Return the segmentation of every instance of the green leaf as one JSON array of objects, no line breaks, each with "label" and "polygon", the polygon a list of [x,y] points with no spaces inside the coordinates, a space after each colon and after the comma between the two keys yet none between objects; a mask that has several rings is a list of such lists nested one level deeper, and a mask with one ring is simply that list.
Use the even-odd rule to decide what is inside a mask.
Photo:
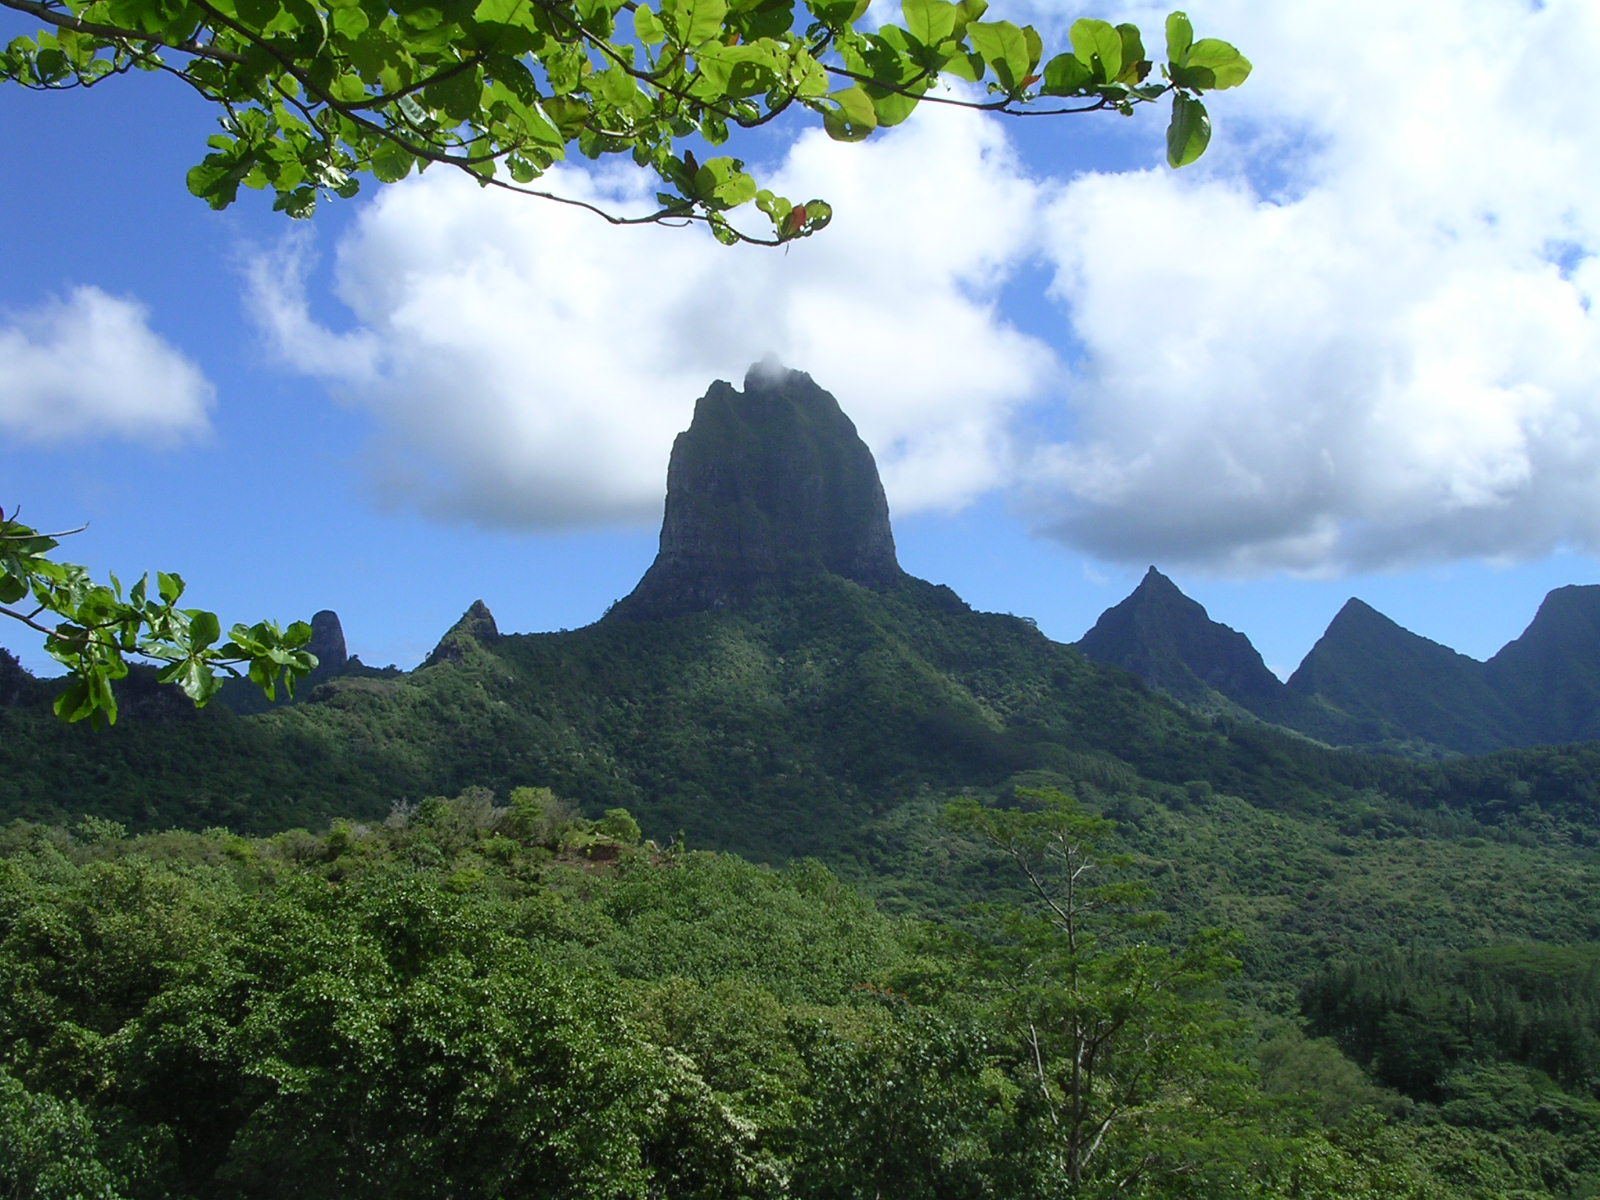
[{"label": "green leaf", "polygon": [[1118,82],[1133,84],[1140,83],[1151,67],[1145,60],[1145,53],[1140,32],[1136,26],[1129,24],[1121,24],[1115,27],[1121,39],[1121,54],[1122,68],[1117,77]]},{"label": "green leaf", "polygon": [[206,156],[202,162],[189,170],[186,176],[186,185],[191,194],[206,201],[211,208],[218,210],[228,207],[237,197],[238,189],[250,170],[252,163],[248,156],[211,154]]},{"label": "green leaf", "polygon": [[1100,82],[1114,82],[1122,71],[1122,36],[1109,22],[1085,18],[1074,22],[1069,32],[1070,40],[1075,54],[1083,64],[1094,72],[1096,80]]},{"label": "green leaf", "polygon": [[784,39],[795,23],[794,0],[736,0],[731,5],[729,26],[740,31],[747,42],[769,39]]},{"label": "green leaf", "polygon": [[236,0],[236,8],[241,21],[259,30],[263,28],[279,14],[280,8],[275,0]]},{"label": "green leaf", "polygon": [[176,574],[157,571],[157,584],[160,597],[166,604],[170,605],[180,598],[185,589],[184,581]]},{"label": "green leaf", "polygon": [[381,183],[393,183],[405,178],[410,172],[416,161],[415,156],[402,146],[392,141],[385,141],[378,146],[371,156],[370,167],[374,175]]},{"label": "green leaf", "polygon": [[1045,65],[1041,90],[1045,95],[1070,95],[1079,93],[1093,83],[1093,72],[1072,53],[1063,53],[1053,58]]},{"label": "green leaf", "polygon": [[810,6],[818,20],[828,27],[838,30],[851,28],[862,17],[870,6],[871,0],[811,0]]},{"label": "green leaf", "polygon": [[967,54],[957,53],[946,60],[940,70],[942,75],[971,82],[978,82],[985,74],[985,66],[982,57],[975,53]]},{"label": "green leaf", "polygon": [[813,198],[801,206],[795,206],[804,210],[805,218],[805,232],[809,234],[823,229],[831,220],[833,213],[832,206],[821,200]]},{"label": "green leaf", "polygon": [[[80,677],[75,679],[57,696],[53,707],[57,717],[68,722],[78,722],[90,716],[95,710],[94,693],[90,684],[85,678]],[[115,722],[115,705],[107,715],[109,720]]]},{"label": "green leaf", "polygon": [[902,0],[902,9],[906,30],[924,46],[931,48],[936,47],[954,35],[957,19],[957,10],[955,5],[947,0]]},{"label": "green leaf", "polygon": [[775,231],[781,236],[788,218],[794,206],[787,198],[776,195],[767,189],[759,189],[754,199],[757,208],[771,219]]},{"label": "green leaf", "polygon": [[642,5],[633,14],[634,31],[639,40],[646,45],[658,45],[665,41],[666,29],[653,11]]},{"label": "green leaf", "polygon": [[729,157],[712,158],[695,171],[690,193],[696,198],[722,208],[735,207],[755,198],[758,189],[754,179],[743,172],[743,162]]},{"label": "green leaf", "polygon": [[1028,42],[1021,28],[1009,22],[974,22],[968,26],[968,33],[974,49],[994,71],[1003,89],[1012,94],[1020,92],[1031,65]]},{"label": "green leaf", "polygon": [[[742,98],[773,89],[780,64],[769,44],[725,46],[709,42],[696,56],[701,76],[693,91],[696,96],[703,96],[713,102],[728,98]],[[631,78],[624,75],[630,96],[638,91]]]},{"label": "green leaf", "polygon": [[871,99],[863,88],[859,84],[830,94],[827,98],[834,104],[824,110],[824,128],[831,139],[847,142],[859,141],[870,135],[877,125],[876,109]]},{"label": "green leaf", "polygon": [[660,0],[660,19],[678,42],[691,47],[720,37],[728,9],[727,0]]},{"label": "green leaf", "polygon": [[194,650],[202,650],[214,644],[220,636],[221,629],[219,620],[215,614],[204,610],[186,610],[189,621],[190,644]]},{"label": "green leaf", "polygon": [[1214,81],[1208,87],[1218,90],[1239,86],[1249,77],[1253,65],[1231,44],[1216,38],[1207,38],[1194,43],[1189,51],[1186,66],[1192,69],[1203,69],[1211,72]]},{"label": "green leaf", "polygon": [[1211,89],[1215,82],[1215,75],[1209,68],[1189,66],[1169,66],[1169,76],[1173,86],[1198,92]]},{"label": "green leaf", "polygon": [[1176,66],[1186,65],[1190,48],[1193,42],[1193,28],[1186,14],[1181,11],[1175,11],[1168,15],[1166,22],[1166,32],[1167,54],[1170,63]]},{"label": "green leaf", "polygon": [[453,122],[466,122],[478,112],[483,96],[482,80],[477,70],[471,68],[443,74],[424,87],[422,94],[429,105],[441,111]]},{"label": "green leaf", "polygon": [[190,658],[176,663],[162,671],[158,676],[159,682],[176,684],[199,707],[204,707],[221,689],[224,683],[217,676],[213,668],[203,661]]},{"label": "green leaf", "polygon": [[333,31],[341,37],[353,41],[365,33],[370,26],[370,19],[365,10],[358,6],[352,5],[336,8],[332,11],[330,23]]},{"label": "green leaf", "polygon": [[901,123],[915,111],[921,97],[930,85],[925,80],[902,91],[871,87],[866,89],[871,97],[878,126],[887,128]]},{"label": "green leaf", "polygon": [[1204,153],[1211,135],[1209,120],[1202,102],[1180,93],[1174,93],[1173,110],[1167,136],[1169,166],[1176,168],[1190,164]]}]

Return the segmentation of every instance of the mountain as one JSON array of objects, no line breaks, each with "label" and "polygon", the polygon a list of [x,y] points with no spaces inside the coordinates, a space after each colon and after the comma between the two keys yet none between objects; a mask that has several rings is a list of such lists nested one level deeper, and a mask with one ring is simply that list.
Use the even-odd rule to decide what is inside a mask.
[{"label": "mountain", "polygon": [[549,786],[595,810],[626,806],[649,831],[685,830],[696,842],[774,859],[815,852],[836,859],[873,854],[860,831],[914,799],[1028,781],[1086,788],[1205,785],[1266,803],[1334,790],[1316,750],[1264,730],[1222,728],[1042,634],[1021,618],[975,612],[949,589],[908,576],[898,566],[882,488],[870,453],[833,398],[802,372],[754,369],[741,390],[714,383],[673,449],[659,555],[635,590],[596,625],[564,633],[503,634],[481,601],[472,605],[419,669],[407,675],[345,670],[273,710],[243,717],[211,710],[180,732],[153,721],[124,720],[87,747],[82,734],[41,720],[0,741],[0,811],[46,814],[68,808],[110,809],[135,826],[175,821],[269,830],[316,822],[319,812],[379,818],[394,804],[476,787]]},{"label": "mountain", "polygon": [[1275,712],[1282,704],[1285,686],[1267,667],[1246,636],[1211,619],[1204,608],[1152,565],[1137,588],[1122,602],[1104,612],[1095,625],[1075,646],[1090,659],[1129,671],[1151,686],[1193,705],[1216,708],[1220,701],[1231,702],[1252,712]]},{"label": "mountain", "polygon": [[1288,681],[1289,690],[1336,709],[1376,732],[1400,741],[1418,739],[1457,751],[1479,753],[1527,743],[1523,719],[1490,684],[1482,663],[1407,630],[1354,597],[1346,603]]},{"label": "mountain", "polygon": [[485,603],[481,599],[473,602],[456,623],[441,639],[424,662],[424,667],[446,662],[459,662],[470,654],[473,649],[493,644],[500,636],[496,621]]},{"label": "mountain", "polygon": [[1093,660],[1128,671],[1151,686],[1202,712],[1249,716],[1335,745],[1371,748],[1382,744],[1390,732],[1377,725],[1357,720],[1316,698],[1291,690],[1266,667],[1260,655],[1245,635],[1210,618],[1207,611],[1152,565],[1138,587],[1123,602],[1105,611],[1076,647]]},{"label": "mountain", "polygon": [[1107,611],[1075,646],[1093,660],[1128,671],[1149,685],[1202,712],[1252,716],[1332,745],[1428,757],[1600,740],[1600,586],[1568,587],[1551,591],[1525,633],[1484,664],[1411,632],[1356,598],[1349,600],[1285,685],[1276,680],[1244,634],[1211,620],[1205,609],[1152,566],[1134,592]]},{"label": "mountain", "polygon": [[313,615],[311,622],[312,637],[306,648],[318,658],[318,671],[328,674],[336,673],[345,667],[349,659],[343,628],[337,613],[330,610],[322,610]]},{"label": "mountain", "polygon": [[[1353,601],[1287,687],[1276,689],[1244,637],[1213,622],[1157,571],[1102,622],[1086,648],[1233,705],[1200,715],[1014,617],[975,612],[949,589],[901,571],[873,458],[833,397],[802,373],[759,368],[738,388],[714,383],[674,447],[659,555],[633,592],[593,626],[555,634],[502,633],[483,601],[474,602],[415,672],[371,671],[354,659],[288,704],[243,716],[216,706],[182,720],[154,701],[173,694],[143,684],[117,727],[95,735],[54,723],[44,702],[22,703],[52,686],[15,679],[0,713],[0,816],[100,811],[137,828],[175,824],[272,831],[342,816],[379,819],[393,806],[477,787],[547,786],[595,811],[625,806],[655,835],[683,829],[697,843],[777,859],[806,854],[867,861],[892,851],[867,830],[945,795],[1047,784],[1090,796],[1192,797],[1223,793],[1263,807],[1337,811],[1377,786],[1409,794],[1416,777],[1406,765],[1333,752],[1240,715],[1248,710],[1333,744],[1492,742],[1461,697],[1493,702],[1470,660],[1420,639]],[[1413,699],[1432,686],[1432,707]]]},{"label": "mountain", "polygon": [[27,703],[39,703],[49,694],[44,685],[20,664],[15,655],[5,649],[0,649],[0,709]]},{"label": "mountain", "polygon": [[1522,718],[1522,744],[1557,743],[1600,739],[1600,585],[1560,587],[1548,593],[1532,622],[1521,636],[1506,645],[1485,664],[1486,680],[1503,702]]},{"label": "mountain", "polygon": [[697,403],[690,428],[676,439],[669,464],[666,506],[657,558],[632,593],[612,607],[612,618],[651,619],[734,606],[764,590],[825,574],[877,589],[901,580],[884,494],[872,455],[835,399],[804,373],[761,364],[747,374],[743,393],[718,380]]}]

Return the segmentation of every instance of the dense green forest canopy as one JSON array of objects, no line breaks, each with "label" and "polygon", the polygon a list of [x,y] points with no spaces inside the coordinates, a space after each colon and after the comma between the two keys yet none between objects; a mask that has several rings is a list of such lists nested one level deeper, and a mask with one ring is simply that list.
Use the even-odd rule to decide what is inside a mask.
[{"label": "dense green forest canopy", "polygon": [[[1160,925],[1106,823],[1056,795],[1024,797],[1016,810],[968,804],[945,830],[952,854],[1025,890],[957,923],[892,920],[816,862],[774,871],[727,856],[644,842],[624,811],[587,821],[550,791],[528,788],[497,801],[483,790],[423,802],[383,822],[249,839],[220,831],[129,836],[103,819],[64,828],[14,823],[0,839],[0,977],[12,1001],[0,1013],[0,1187],[24,1196],[693,1196],[1476,1197],[1588,1195],[1600,1163],[1600,1107],[1585,1084],[1570,1090],[1511,1047],[1478,1047],[1430,1098],[1372,1085],[1334,1043],[1226,1000],[1227,944]],[[1567,955],[1475,954],[1467,974],[1420,971],[1419,993],[1494,989],[1505,1012],[1553,993],[1523,988],[1529,974],[1570,979],[1592,969],[1592,950]],[[1096,870],[1064,929],[1061,866]],[[1065,1132],[1074,1105],[1106,1129],[1090,1155]],[[1072,1079],[1089,1037],[1097,1080]]]},{"label": "dense green forest canopy", "polygon": [[[414,675],[358,674],[323,684],[306,703],[246,718],[192,707],[136,673],[123,722],[92,737],[49,718],[49,683],[0,672],[0,780],[9,810],[76,824],[13,824],[0,873],[0,971],[19,1002],[2,1017],[0,1102],[34,1194],[186,1195],[399,1192],[429,1178],[486,1197],[535,1164],[554,1195],[867,1195],[883,1181],[930,1196],[1047,1194],[1088,1144],[1056,1133],[1111,1111],[1108,1153],[1081,1161],[1076,1196],[1129,1195],[1580,1196],[1592,1185],[1600,1136],[1594,1091],[1596,894],[1593,746],[1423,764],[1336,753],[1264,728],[1201,719],[1006,617],[971,613],[946,590],[915,582],[881,594],[834,582],[744,611],[520,638],[467,619]],[[1040,786],[1073,794],[1068,820],[1112,890],[1075,992],[1072,964],[997,821],[1038,821],[1065,801],[1028,798]],[[1111,1053],[1103,1087],[1076,1089],[1058,1068],[1127,978],[1178,983],[1144,1014],[1182,1036],[1158,1045],[1151,1091]],[[815,852],[830,861],[774,870],[690,847],[741,844],[777,863]],[[352,1130],[305,1147],[296,1172],[266,1175],[304,1128]],[[972,794],[953,826],[946,801]]]}]

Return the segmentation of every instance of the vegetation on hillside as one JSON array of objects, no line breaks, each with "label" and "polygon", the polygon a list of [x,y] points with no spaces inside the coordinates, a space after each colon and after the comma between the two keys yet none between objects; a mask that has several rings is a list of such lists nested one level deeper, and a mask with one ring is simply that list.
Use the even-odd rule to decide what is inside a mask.
[{"label": "vegetation on hillside", "polygon": [[[883,592],[822,578],[735,610],[520,638],[468,623],[411,676],[334,678],[297,706],[249,717],[187,707],[136,671],[117,727],[88,735],[49,718],[49,686],[0,659],[0,802],[13,824],[0,868],[0,974],[19,1002],[0,1016],[0,1110],[34,1195],[403,1194],[421,1178],[468,1196],[517,1189],[536,1167],[548,1195],[651,1195],[1038,1195],[1077,1171],[1076,1195],[1441,1197],[1590,1196],[1596,1181],[1596,843],[1595,746],[1554,748],[1427,764],[1334,752],[1257,724],[1200,718],[1008,617],[971,613],[951,592],[912,580]],[[1092,847],[1097,872],[1126,863],[1080,963],[1011,851],[1054,821]],[[1105,1012],[1158,1032],[1084,1091],[1071,1074]],[[685,845],[741,850],[777,862],[825,859],[776,871]],[[1076,809],[1028,798],[1038,788],[1074,795]],[[1105,1150],[1085,1155],[1106,1112]]]},{"label": "vegetation on hillside", "polygon": [[[1069,857],[1027,860],[1046,890],[955,928],[890,919],[815,862],[775,871],[725,856],[645,843],[624,811],[586,822],[548,790],[519,789],[499,804],[481,790],[395,812],[386,822],[248,839],[220,831],[126,836],[104,820],[63,828],[14,823],[0,839],[0,978],[13,1002],[0,1012],[0,1138],[16,1150],[0,1166],[4,1194],[34,1196],[717,1196],[1450,1197],[1492,1194],[1441,1176],[1446,1163],[1392,1094],[1373,1087],[1332,1047],[1284,1028],[1263,1039],[1216,990],[1228,964],[1211,936],[1168,938],[1098,844],[1110,831],[1057,796],[1006,813],[969,804],[952,832],[975,862],[1015,870],[1014,837],[1056,839]],[[1100,882],[1078,893],[1064,927],[1060,868],[1090,865]],[[1497,1145],[1473,1125],[1450,1126],[1455,1148]]]}]

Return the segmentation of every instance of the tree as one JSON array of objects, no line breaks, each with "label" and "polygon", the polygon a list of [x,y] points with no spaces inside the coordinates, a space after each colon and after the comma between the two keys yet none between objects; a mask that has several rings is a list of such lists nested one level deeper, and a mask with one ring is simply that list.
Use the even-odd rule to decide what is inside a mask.
[{"label": "tree", "polygon": [[[615,223],[703,221],[721,241],[785,242],[822,229],[832,212],[820,199],[798,204],[763,189],[736,156],[695,154],[796,111],[815,113],[833,138],[853,142],[904,120],[922,100],[1014,114],[1127,113],[1171,94],[1168,159],[1176,167],[1200,157],[1211,134],[1202,94],[1242,84],[1252,67],[1236,48],[1216,38],[1195,39],[1189,18],[1177,11],[1166,19],[1166,60],[1156,81],[1138,28],[1083,18],[1070,28],[1071,50],[1048,57],[1034,28],[983,19],[987,0],[902,0],[903,24],[863,29],[867,0],[644,0],[0,0],[0,5],[44,24],[35,36],[15,38],[0,56],[0,77],[36,89],[87,87],[138,69],[174,75],[221,109],[221,130],[188,178],[190,190],[218,209],[232,203],[240,186],[274,189],[277,209],[307,217],[323,194],[354,195],[363,172],[388,183],[435,163],[459,168],[489,185],[559,200],[535,182],[573,150],[590,159],[623,154],[660,177],[659,208],[638,216],[602,214]],[[726,214],[751,202],[770,220],[770,234],[759,237],[733,225]],[[987,85],[987,97],[933,90],[947,79]]]},{"label": "tree", "polygon": [[[362,173],[390,183],[435,164],[457,167],[487,185],[590,208],[614,223],[704,223],[721,242],[785,243],[823,229],[832,215],[825,200],[792,201],[763,188],[734,155],[696,155],[797,111],[816,114],[831,137],[852,142],[905,120],[922,100],[1017,115],[1131,112],[1171,95],[1168,161],[1179,167],[1202,155],[1211,131],[1201,95],[1243,83],[1252,66],[1232,44],[1195,36],[1183,12],[1168,16],[1159,82],[1136,26],[1082,18],[1070,28],[1071,49],[1048,58],[1034,28],[983,19],[987,0],[902,0],[903,24],[864,29],[865,0],[610,0],[0,0],[44,27],[0,50],[0,79],[42,91],[94,86],[138,70],[173,75],[219,108],[221,129],[187,179],[190,190],[217,209],[233,203],[241,186],[274,190],[277,210],[309,217],[321,196],[354,196]],[[280,677],[290,686],[314,667],[307,626],[235,625],[225,645],[214,613],[175,606],[184,586],[176,574],[158,574],[156,588],[95,584],[84,569],[48,558],[57,538],[16,522],[0,514],[0,611],[46,634],[46,648],[73,676],[56,709],[65,720],[117,716],[111,682],[126,674],[128,654],[152,659],[200,705],[217,693],[219,670],[246,673],[271,695]],[[572,151],[592,159],[624,154],[659,177],[658,208],[639,216],[609,213],[535,185]],[[771,224],[765,236],[738,228],[727,214],[752,202]],[[948,79],[987,87],[987,95],[933,90]]]},{"label": "tree", "polygon": [[1260,1154],[1261,1127],[1248,1126],[1252,1146],[1229,1134],[1251,1091],[1225,1047],[1230,1025],[1222,1018],[1218,982],[1237,967],[1221,934],[1209,933],[1172,946],[1151,939],[1162,918],[1144,907],[1150,891],[1138,882],[1111,877],[1129,862],[1099,849],[1114,829],[1111,821],[1086,813],[1059,791],[1021,792],[1021,808],[986,807],[969,797],[950,807],[947,820],[955,830],[974,835],[1008,861],[1021,877],[1024,901],[996,907],[993,935],[971,943],[975,971],[990,993],[993,1019],[1012,1046],[1011,1066],[1018,1083],[1019,1174],[1011,1193],[1080,1196],[1138,1195],[1241,1194],[1239,1179],[1255,1172],[1246,1152]]}]

